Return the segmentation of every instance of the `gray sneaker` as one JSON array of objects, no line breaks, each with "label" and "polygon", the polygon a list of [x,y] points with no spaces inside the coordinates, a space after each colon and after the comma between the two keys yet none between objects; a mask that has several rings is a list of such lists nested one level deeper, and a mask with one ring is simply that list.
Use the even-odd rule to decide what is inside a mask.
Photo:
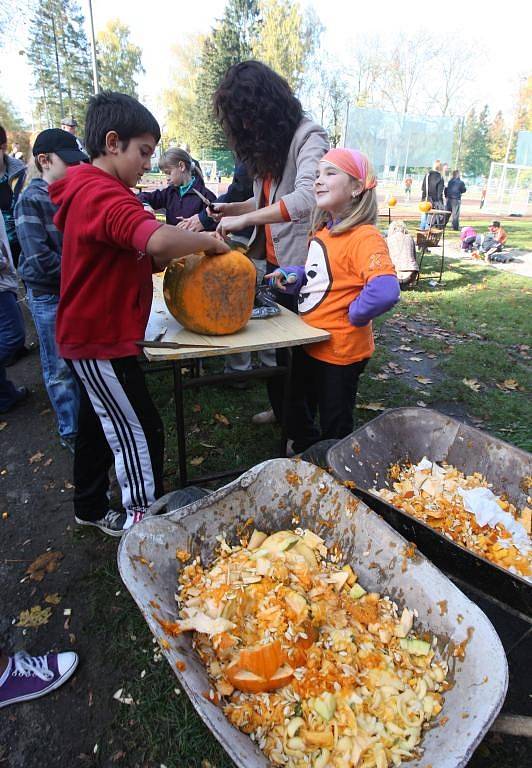
[{"label": "gray sneaker", "polygon": [[115,537],[120,537],[134,524],[140,521],[144,515],[137,510],[128,510],[124,512],[109,510],[103,518],[93,521],[85,520],[75,516],[75,521],[80,525],[96,527],[108,535]]}]

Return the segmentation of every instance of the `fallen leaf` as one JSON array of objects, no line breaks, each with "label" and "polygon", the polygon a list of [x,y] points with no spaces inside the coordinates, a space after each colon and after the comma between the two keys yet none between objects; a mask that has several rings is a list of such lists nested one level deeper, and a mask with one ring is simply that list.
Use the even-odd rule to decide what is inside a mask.
[{"label": "fallen leaf", "polygon": [[201,412],[201,405],[199,404],[194,404],[192,407],[193,412],[197,413]]},{"label": "fallen leaf", "polygon": [[389,375],[385,373],[379,373],[375,375],[375,378],[379,380],[389,380]]},{"label": "fallen leaf", "polygon": [[219,413],[215,413],[214,416],[215,421],[216,421],[226,427],[230,427],[231,425],[229,419],[224,415]]},{"label": "fallen leaf", "polygon": [[432,384],[432,380],[429,378],[421,376],[416,376],[415,379],[420,383],[424,385],[431,384]]},{"label": "fallen leaf", "polygon": [[375,411],[382,411],[386,410],[386,406],[381,403],[377,402],[371,402],[364,404],[358,404],[356,408],[361,409]]},{"label": "fallen leaf", "polygon": [[113,698],[123,704],[131,705],[135,703],[131,696],[123,695],[123,690],[124,689],[120,688],[113,694]]},{"label": "fallen leaf", "polygon": [[417,356],[410,356],[408,359],[411,361],[416,361],[414,362],[422,361],[422,358]]},{"label": "fallen leaf", "polygon": [[115,763],[120,761],[124,759],[126,756],[126,752],[122,750],[115,752],[110,758],[111,762]]},{"label": "fallen leaf", "polygon": [[61,600],[61,596],[57,593],[51,593],[53,594],[49,594],[45,595],[44,600],[47,603],[53,605],[57,605],[59,604]]},{"label": "fallen leaf", "polygon": [[66,479],[64,482],[64,488],[67,489],[73,489],[74,487],[74,485],[68,481]]},{"label": "fallen leaf", "polygon": [[38,452],[31,456],[29,460],[29,464],[34,464],[32,463],[40,462],[44,456],[44,453],[43,453],[39,451]]},{"label": "fallen leaf", "polygon": [[46,574],[56,571],[60,561],[63,557],[63,553],[56,551],[49,552],[46,552],[37,557],[29,567],[26,572],[30,577],[31,580],[41,582]]},{"label": "fallen leaf", "polygon": [[0,422],[0,431],[1,431],[7,426],[7,422]]},{"label": "fallen leaf", "polygon": [[48,623],[52,613],[52,608],[42,608],[38,605],[34,605],[30,610],[25,610],[21,611],[17,625],[18,627],[35,628]]},{"label": "fallen leaf", "polygon": [[417,401],[416,405],[420,407],[426,408],[425,407],[428,405],[423,401]]},{"label": "fallen leaf", "polygon": [[410,346],[402,345],[398,348],[398,349],[402,351],[406,351],[408,352],[412,351],[412,348]]},{"label": "fallen leaf", "polygon": [[196,456],[196,457],[191,458],[189,463],[193,466],[198,466],[202,464],[205,460],[205,456]]},{"label": "fallen leaf", "polygon": [[200,442],[200,445],[203,447],[210,449],[215,449],[216,447],[215,445],[203,442]]},{"label": "fallen leaf", "polygon": [[496,386],[501,390],[506,390],[513,391],[518,390],[520,385],[516,380],[512,379],[506,379],[501,383],[497,383]]},{"label": "fallen leaf", "polygon": [[463,384],[473,391],[476,392],[480,391],[481,387],[477,379],[469,379],[465,378],[461,380]]},{"label": "fallen leaf", "polygon": [[53,458],[50,457],[44,462],[44,466],[48,466],[53,462]]}]

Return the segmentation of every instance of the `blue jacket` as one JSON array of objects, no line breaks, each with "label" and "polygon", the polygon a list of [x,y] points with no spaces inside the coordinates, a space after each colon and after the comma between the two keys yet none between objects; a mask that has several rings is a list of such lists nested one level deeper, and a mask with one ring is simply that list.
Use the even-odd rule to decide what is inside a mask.
[{"label": "blue jacket", "polygon": [[40,178],[34,178],[21,195],[15,206],[15,222],[18,237],[22,250],[19,260],[18,273],[26,286],[53,294],[59,295],[61,264],[62,235],[53,222],[53,217],[58,208],[50,200],[47,182]]},{"label": "blue jacket", "polygon": [[[245,163],[237,162],[235,166],[233,180],[227,189],[226,193],[217,198],[216,202],[220,203],[225,202],[244,202],[253,196],[253,180],[248,174]],[[211,231],[215,230],[217,226],[217,222],[207,215],[205,208],[199,214],[199,219],[206,231]],[[253,226],[234,234],[238,234],[249,239],[253,232]]]},{"label": "blue jacket", "polygon": [[450,180],[445,190],[445,195],[447,199],[456,199],[460,200],[462,194],[466,192],[466,187],[463,181],[459,178],[455,178]]}]

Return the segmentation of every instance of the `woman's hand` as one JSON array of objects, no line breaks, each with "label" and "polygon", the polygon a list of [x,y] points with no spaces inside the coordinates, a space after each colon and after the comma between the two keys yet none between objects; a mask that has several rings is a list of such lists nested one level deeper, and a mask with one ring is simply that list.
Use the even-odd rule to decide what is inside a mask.
[{"label": "woman's hand", "polygon": [[200,220],[198,214],[196,214],[189,218],[186,218],[181,221],[177,223],[176,227],[179,229],[197,232],[200,232],[204,230],[203,225]]},{"label": "woman's hand", "polygon": [[240,231],[250,226],[247,214],[235,216],[223,216],[223,217],[218,225],[217,230],[222,236],[225,236],[232,232]]}]

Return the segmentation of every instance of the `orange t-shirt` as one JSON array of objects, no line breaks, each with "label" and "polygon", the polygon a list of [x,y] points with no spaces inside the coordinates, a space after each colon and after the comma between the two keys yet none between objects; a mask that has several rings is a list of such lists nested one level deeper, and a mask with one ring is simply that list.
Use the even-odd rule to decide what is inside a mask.
[{"label": "orange t-shirt", "polygon": [[[278,262],[275,255],[275,251],[272,237],[270,225],[264,225],[265,237],[265,247],[266,261],[275,266],[279,266]],[[265,207],[269,205],[269,203],[272,181],[272,177],[269,175],[263,179],[262,194],[263,205],[260,207]],[[290,215],[282,198],[280,201],[281,208],[281,212],[285,221],[291,221]]]},{"label": "orange t-shirt", "polygon": [[374,350],[372,322],[362,327],[353,326],[349,321],[348,312],[349,305],[360,294],[366,283],[376,276],[396,274],[385,240],[374,225],[360,225],[340,235],[333,236],[326,227],[316,233],[310,242],[305,269],[308,283],[301,288],[299,296],[299,313],[304,321],[314,327],[330,331],[330,340],[306,346],[305,351],[311,356],[323,361],[339,365],[345,365],[371,357]]}]

